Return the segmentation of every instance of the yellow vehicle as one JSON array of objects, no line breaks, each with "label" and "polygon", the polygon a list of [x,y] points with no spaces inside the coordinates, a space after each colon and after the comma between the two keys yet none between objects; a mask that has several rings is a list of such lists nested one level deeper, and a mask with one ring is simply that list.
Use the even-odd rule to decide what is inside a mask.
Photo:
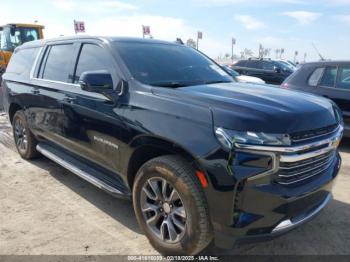
[{"label": "yellow vehicle", "polygon": [[24,24],[14,23],[12,24],[7,24],[0,27],[0,73],[5,70],[6,67],[15,48],[27,42],[35,40],[42,39],[43,37],[43,32],[44,26],[35,24]]}]

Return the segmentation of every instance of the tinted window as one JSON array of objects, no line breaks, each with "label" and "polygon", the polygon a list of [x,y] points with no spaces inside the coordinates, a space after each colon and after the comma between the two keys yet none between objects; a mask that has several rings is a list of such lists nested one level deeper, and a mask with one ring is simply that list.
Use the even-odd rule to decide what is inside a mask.
[{"label": "tinted window", "polygon": [[119,42],[115,45],[123,60],[134,78],[143,83],[156,86],[176,87],[216,82],[233,82],[232,78],[221,68],[196,50],[181,45],[156,43]]},{"label": "tinted window", "polygon": [[233,65],[242,67],[246,66],[247,61],[245,60],[241,60],[237,62]]},{"label": "tinted window", "polygon": [[20,49],[12,55],[9,64],[7,68],[7,72],[17,74],[22,76],[23,77],[29,78],[30,72],[31,70],[37,55],[38,55],[39,48],[29,48],[27,49]]},{"label": "tinted window", "polygon": [[262,61],[262,68],[265,70],[274,70],[274,66],[273,62],[269,61]]},{"label": "tinted window", "polygon": [[260,69],[261,67],[261,61],[257,60],[248,60],[247,63],[246,67]]},{"label": "tinted window", "polygon": [[113,66],[111,61],[110,54],[104,49],[96,45],[92,44],[84,44],[81,50],[78,63],[77,65],[75,77],[75,83],[79,82],[79,78],[83,72],[91,71],[104,70],[111,72],[111,67]]},{"label": "tinted window", "polygon": [[68,82],[69,71],[71,67],[70,63],[73,55],[73,44],[65,44],[63,45],[55,45],[51,46],[48,55],[43,72],[42,78],[52,80],[64,82]]},{"label": "tinted window", "polygon": [[309,78],[308,83],[308,85],[313,86],[317,86],[323,74],[324,70],[324,68],[316,68],[313,72]]},{"label": "tinted window", "polygon": [[339,88],[350,89],[350,67],[342,67],[340,68],[339,69],[339,80],[337,86]]},{"label": "tinted window", "polygon": [[336,77],[337,73],[337,68],[335,67],[327,67],[325,70],[324,74],[320,83],[320,86],[333,87],[335,86]]}]

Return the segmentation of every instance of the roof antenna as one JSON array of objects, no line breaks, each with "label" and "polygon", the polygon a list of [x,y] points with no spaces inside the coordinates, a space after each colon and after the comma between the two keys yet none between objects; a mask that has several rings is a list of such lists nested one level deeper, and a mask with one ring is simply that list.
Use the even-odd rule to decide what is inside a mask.
[{"label": "roof antenna", "polygon": [[319,56],[321,60],[321,61],[325,61],[324,57],[321,55],[319,51],[316,47],[314,43],[312,43],[312,45]]}]

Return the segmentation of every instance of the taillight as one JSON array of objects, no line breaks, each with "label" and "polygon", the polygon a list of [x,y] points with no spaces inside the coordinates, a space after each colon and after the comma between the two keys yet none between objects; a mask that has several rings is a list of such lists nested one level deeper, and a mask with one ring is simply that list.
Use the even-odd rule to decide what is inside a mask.
[{"label": "taillight", "polygon": [[283,88],[288,88],[288,84],[286,83],[284,83],[280,86]]}]

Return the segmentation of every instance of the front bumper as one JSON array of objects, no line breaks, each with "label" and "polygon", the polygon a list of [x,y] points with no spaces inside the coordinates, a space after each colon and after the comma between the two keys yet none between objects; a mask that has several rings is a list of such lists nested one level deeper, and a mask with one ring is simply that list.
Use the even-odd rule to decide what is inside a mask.
[{"label": "front bumper", "polygon": [[[232,248],[236,242],[258,241],[273,238],[289,231],[310,220],[321,211],[331,199],[332,186],[340,168],[341,162],[340,156],[336,149],[342,136],[342,130],[318,141],[287,149],[288,152],[282,152],[280,148],[272,152],[270,148],[262,148],[265,150],[242,148],[237,150],[234,163],[231,163],[235,172],[231,174],[222,167],[222,161],[210,159],[207,163],[206,169],[212,185],[206,191],[208,203],[214,229],[216,245],[223,248]],[[305,166],[304,160],[318,161],[315,165],[320,172],[311,171],[301,179],[295,179],[290,183],[279,179],[283,165],[293,165],[295,161]],[[261,166],[265,163],[266,169],[243,165],[243,159],[248,159],[249,154],[253,155],[246,163]],[[316,160],[325,153],[328,159]],[[321,170],[320,165],[326,167]],[[216,153],[217,158],[220,154]]]}]

